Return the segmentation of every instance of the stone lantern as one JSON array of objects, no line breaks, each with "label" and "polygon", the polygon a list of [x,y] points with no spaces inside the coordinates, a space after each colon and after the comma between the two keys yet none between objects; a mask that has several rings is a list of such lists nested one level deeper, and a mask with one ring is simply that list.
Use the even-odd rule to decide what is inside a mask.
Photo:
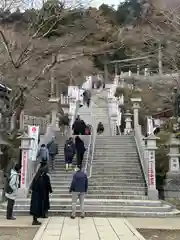
[{"label": "stone lantern", "polygon": [[31,148],[31,140],[33,140],[33,138],[29,137],[29,135],[25,133],[22,134],[22,135],[17,138],[21,140],[20,150],[21,148],[21,179],[20,183],[19,196],[22,197],[26,197],[28,190],[31,179],[31,174],[34,170],[34,166],[30,163],[29,156],[30,151],[29,151]]}]

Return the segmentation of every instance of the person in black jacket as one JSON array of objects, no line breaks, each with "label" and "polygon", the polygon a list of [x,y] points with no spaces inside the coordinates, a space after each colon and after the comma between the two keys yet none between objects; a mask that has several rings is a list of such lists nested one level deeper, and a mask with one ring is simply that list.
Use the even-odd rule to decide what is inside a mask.
[{"label": "person in black jacket", "polygon": [[99,122],[97,128],[97,133],[100,134],[104,132],[104,127],[102,123],[103,122]]},{"label": "person in black jacket", "polygon": [[75,145],[73,141],[73,139],[71,136],[65,143],[64,147],[64,151],[65,163],[66,171],[69,171],[67,170],[72,169],[72,164],[73,158],[75,154]]},{"label": "person in black jacket", "polygon": [[75,140],[75,144],[76,154],[77,162],[76,167],[80,167],[81,169],[82,165],[83,159],[84,158],[84,154],[86,150],[86,148],[85,148],[83,140],[78,136],[76,136]]},{"label": "person in black jacket", "polygon": [[32,225],[39,225],[41,224],[37,219],[42,217],[45,218],[47,217],[48,211],[50,208],[49,195],[49,193],[52,193],[52,189],[50,179],[48,173],[47,175],[48,170],[48,166],[46,165],[47,166],[40,167],[35,177],[34,178],[30,188],[30,189],[32,193],[31,194],[30,214],[33,216],[33,220]]},{"label": "person in black jacket", "polygon": [[76,210],[77,198],[79,198],[80,204],[81,218],[84,218],[84,204],[85,194],[87,193],[88,187],[88,179],[86,174],[82,171],[80,165],[76,173],[74,174],[69,191],[71,194],[72,192],[72,211],[71,218],[74,219],[76,215]]},{"label": "person in black jacket", "polygon": [[78,116],[72,126],[72,130],[74,131],[74,135],[79,135],[80,134],[81,124],[81,120]]}]

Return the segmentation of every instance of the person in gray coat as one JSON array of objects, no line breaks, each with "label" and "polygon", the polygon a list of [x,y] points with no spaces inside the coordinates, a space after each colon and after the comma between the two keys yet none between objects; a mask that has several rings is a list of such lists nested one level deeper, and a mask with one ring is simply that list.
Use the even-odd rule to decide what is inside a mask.
[{"label": "person in gray coat", "polygon": [[49,161],[51,165],[53,171],[54,167],[54,161],[55,157],[58,153],[58,145],[57,145],[55,137],[52,137],[52,139],[47,145],[47,146],[49,153]]},{"label": "person in gray coat", "polygon": [[13,216],[13,209],[17,195],[18,195],[19,181],[19,173],[21,168],[22,167],[18,164],[17,163],[13,169],[11,169],[10,176],[7,182],[6,191],[5,195],[7,199],[7,207],[6,218],[9,220],[13,220],[17,219]]},{"label": "person in gray coat", "polygon": [[40,163],[44,165],[49,164],[49,153],[48,149],[45,144],[42,144],[40,148],[38,154],[39,159],[40,157]]}]

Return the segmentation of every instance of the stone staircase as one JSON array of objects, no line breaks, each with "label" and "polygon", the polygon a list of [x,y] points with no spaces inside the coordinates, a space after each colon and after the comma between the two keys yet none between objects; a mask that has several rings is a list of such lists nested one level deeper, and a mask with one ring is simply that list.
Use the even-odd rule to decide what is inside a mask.
[{"label": "stone staircase", "polygon": [[[147,189],[140,164],[135,141],[134,136],[111,136],[108,110],[105,92],[102,92],[92,96],[92,113],[96,116],[97,122],[101,120],[104,125],[105,129],[104,135],[97,136],[96,140],[94,156],[92,166],[92,175],[89,179],[89,187],[87,196],[85,200],[85,205],[87,216],[95,216],[114,217],[125,216],[158,217],[170,217],[180,214],[174,207],[163,201],[159,200],[156,201],[148,200],[147,193]],[[51,180],[53,189],[53,193],[51,199],[51,208],[49,212],[50,215],[70,215],[71,209],[71,196],[69,193],[69,187],[72,177],[73,171],[69,172],[65,172],[64,159],[64,146],[65,138],[58,136],[59,148],[59,153],[56,159],[56,168],[51,174]],[[24,215],[29,213],[29,203],[30,199],[20,199],[16,201],[15,210],[15,214],[20,215]],[[78,113],[85,122],[91,124],[90,114],[91,112],[90,108],[83,106]],[[89,136],[83,136],[87,148],[89,141]],[[85,154],[84,164],[87,158]],[[79,207],[77,207],[77,211],[79,211]],[[4,212],[5,210],[0,211]]]},{"label": "stone staircase", "polygon": [[[69,193],[69,188],[72,178],[74,172],[73,168],[72,171],[65,172],[64,153],[64,143],[66,139],[65,137],[59,136],[58,135],[57,140],[59,144],[59,152],[56,158],[55,163],[55,170],[53,170],[50,174],[51,182],[53,190],[50,201],[51,201],[51,207],[50,214],[56,214],[69,212],[70,214],[71,206],[71,196]],[[16,215],[24,215],[28,214],[30,206],[30,198],[26,198],[28,199],[17,199],[14,209]],[[89,136],[82,136],[83,139],[85,144],[86,149],[88,148],[89,140]],[[87,157],[87,151],[85,152],[83,165],[84,164],[85,165]],[[76,160],[74,157],[73,165],[75,166],[76,164]]]},{"label": "stone staircase", "polygon": [[111,134],[110,122],[109,117],[108,106],[107,97],[105,93],[107,92],[103,91],[102,92],[98,94],[93,96],[92,99],[92,113],[96,118],[97,123],[102,122],[104,126],[104,131],[103,135],[106,136],[110,136]]}]

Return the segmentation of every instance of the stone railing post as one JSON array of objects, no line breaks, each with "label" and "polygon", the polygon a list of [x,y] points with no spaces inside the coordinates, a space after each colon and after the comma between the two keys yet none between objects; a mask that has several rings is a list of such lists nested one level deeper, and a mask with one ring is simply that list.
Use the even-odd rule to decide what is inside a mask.
[{"label": "stone railing post", "polygon": [[19,198],[23,198],[27,197],[28,190],[31,179],[31,175],[35,174],[34,173],[34,168],[33,163],[29,158],[29,152],[31,144],[31,140],[34,138],[29,137],[29,135],[25,133],[17,139],[21,139],[21,144],[20,148],[21,150],[21,167],[22,165],[21,172],[21,177],[20,188],[18,191],[18,196]]},{"label": "stone railing post", "polygon": [[125,125],[124,134],[127,135],[131,133],[132,131],[132,118],[131,120],[132,115],[128,110],[127,111],[124,115],[125,119]]},{"label": "stone railing post", "polygon": [[133,108],[134,122],[134,130],[139,124],[139,110],[140,106],[141,98],[131,98],[131,102],[133,103]]},{"label": "stone railing post", "polygon": [[170,150],[168,155],[169,157],[169,170],[166,175],[166,180],[164,189],[165,191],[165,198],[180,198],[180,166],[179,161],[180,153],[179,151],[180,143],[179,139],[175,139],[177,138],[172,134],[169,144],[169,145]]},{"label": "stone railing post", "polygon": [[151,135],[146,138],[145,138],[147,142],[145,149],[147,157],[148,162],[147,167],[148,165],[148,198],[151,200],[157,200],[158,198],[158,192],[156,188],[156,176],[155,159],[155,151],[157,148],[156,144],[156,140],[158,139],[155,135]]}]

